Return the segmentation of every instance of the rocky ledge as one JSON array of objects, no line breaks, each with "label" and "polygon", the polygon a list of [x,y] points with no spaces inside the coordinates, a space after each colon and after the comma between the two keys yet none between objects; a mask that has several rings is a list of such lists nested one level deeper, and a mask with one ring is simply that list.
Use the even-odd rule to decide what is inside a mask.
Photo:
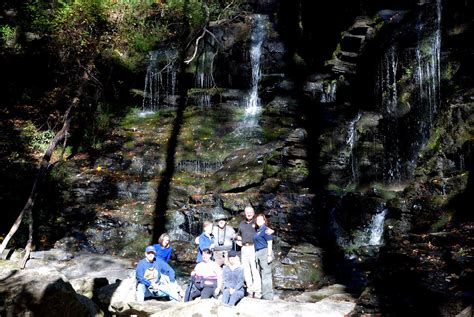
[{"label": "rocky ledge", "polygon": [[[135,281],[134,276],[134,265],[128,260],[114,256],[85,253],[74,255],[55,250],[34,252],[25,269],[21,270],[16,267],[15,253],[7,260],[0,260],[0,315],[26,316],[32,314],[36,316],[104,316],[110,315],[165,316],[302,316],[346,316],[355,308],[355,299],[345,293],[343,285],[332,285],[315,292],[308,292],[267,301],[245,297],[237,306],[225,305],[214,299],[197,300],[188,303],[148,300],[143,303],[136,302],[134,296]],[[177,280],[184,289],[186,280]]]}]

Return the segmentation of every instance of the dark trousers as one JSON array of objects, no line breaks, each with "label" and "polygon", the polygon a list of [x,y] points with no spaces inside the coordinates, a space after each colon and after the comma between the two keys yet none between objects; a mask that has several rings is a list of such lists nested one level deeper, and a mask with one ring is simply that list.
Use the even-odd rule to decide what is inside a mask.
[{"label": "dark trousers", "polygon": [[185,301],[190,301],[200,296],[202,298],[210,298],[214,296],[214,292],[217,286],[215,282],[213,285],[204,285],[202,286],[197,283],[193,282],[187,287],[185,295]]}]

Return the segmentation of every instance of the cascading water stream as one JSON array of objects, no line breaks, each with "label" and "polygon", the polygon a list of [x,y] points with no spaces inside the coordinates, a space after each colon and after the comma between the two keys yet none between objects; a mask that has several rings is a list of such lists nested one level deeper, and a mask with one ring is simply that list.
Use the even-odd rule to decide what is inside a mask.
[{"label": "cascading water stream", "polygon": [[368,228],[369,237],[367,245],[372,246],[379,246],[382,244],[383,240],[382,240],[384,228],[384,223],[387,212],[387,210],[384,205],[381,205],[381,208],[380,208],[378,213],[377,213],[373,216]]},{"label": "cascading water stream", "polygon": [[208,90],[214,86],[213,69],[214,59],[216,55],[213,48],[211,43],[204,41],[202,45],[202,52],[198,58],[196,65],[195,83],[195,87],[201,90],[198,94],[197,102],[200,106],[207,107],[211,106],[211,96]]},{"label": "cascading water stream", "polygon": [[251,87],[247,95],[243,100],[244,107],[244,115],[243,119],[236,128],[233,133],[240,142],[240,147],[245,148],[248,144],[259,143],[262,131],[261,127],[259,126],[258,119],[261,112],[261,106],[258,92],[261,76],[261,64],[262,48],[266,35],[268,16],[256,14],[254,17],[251,34],[250,43],[250,56],[252,75]]},{"label": "cascading water stream", "polygon": [[245,114],[246,120],[256,121],[255,117],[261,110],[260,99],[258,94],[258,90],[261,77],[260,63],[262,52],[262,45],[266,36],[267,17],[263,15],[255,15],[251,36],[251,41],[250,54],[252,74],[252,85],[249,93],[246,99]]},{"label": "cascading water stream", "polygon": [[358,113],[356,117],[351,121],[349,123],[347,131],[347,138],[346,143],[349,147],[350,151],[350,155],[349,158],[351,167],[352,175],[353,182],[357,183],[358,181],[358,177],[357,162],[356,157],[354,152],[354,148],[356,144],[357,140],[357,134],[356,125],[358,121],[359,121],[361,117],[361,113]]},{"label": "cascading water stream", "polygon": [[410,47],[404,47],[396,41],[388,47],[379,64],[375,88],[375,93],[378,98],[379,108],[383,115],[383,128],[385,156],[384,160],[383,179],[387,183],[400,182],[410,177],[417,161],[418,154],[422,147],[426,145],[429,138],[434,118],[438,110],[440,101],[440,63],[441,41],[441,0],[434,0],[430,3],[421,5],[416,23],[415,34],[416,42]]},{"label": "cascading water stream", "polygon": [[170,95],[175,95],[177,80],[177,70],[175,65],[176,53],[168,50],[158,50],[149,52],[149,61],[145,78],[144,89],[144,94],[142,104],[142,110],[145,112],[152,112],[158,110],[164,106],[161,102],[161,99]]}]

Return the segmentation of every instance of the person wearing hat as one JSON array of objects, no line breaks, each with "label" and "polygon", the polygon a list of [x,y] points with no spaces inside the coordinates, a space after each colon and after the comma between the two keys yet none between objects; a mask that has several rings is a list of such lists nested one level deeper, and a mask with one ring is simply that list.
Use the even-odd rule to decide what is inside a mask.
[{"label": "person wearing hat", "polygon": [[236,235],[235,230],[231,226],[227,225],[227,219],[225,215],[220,215],[217,219],[217,226],[213,227],[212,233],[214,237],[214,259],[217,264],[222,267],[225,264],[227,264],[227,253],[233,249],[233,242]]},{"label": "person wearing hat", "polygon": [[138,283],[136,295],[137,301],[142,302],[148,297],[165,297],[175,301],[180,301],[179,288],[175,279],[175,272],[166,262],[159,258],[155,257],[156,251],[152,245],[148,245],[145,250],[145,258],[139,261],[136,268],[136,278]]},{"label": "person wearing hat", "polygon": [[235,250],[230,250],[228,253],[228,263],[224,266],[223,271],[223,287],[224,285],[223,295],[221,299],[222,303],[232,305],[236,305],[237,302],[244,297],[244,281],[245,283],[244,274],[244,270],[240,263],[240,260]]}]

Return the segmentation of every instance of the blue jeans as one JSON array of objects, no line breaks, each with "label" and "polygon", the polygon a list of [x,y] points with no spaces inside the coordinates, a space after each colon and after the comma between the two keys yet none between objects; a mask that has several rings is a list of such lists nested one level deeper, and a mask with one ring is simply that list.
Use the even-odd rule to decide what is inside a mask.
[{"label": "blue jeans", "polygon": [[180,297],[177,290],[177,286],[176,282],[168,284],[160,284],[160,290],[154,290],[145,286],[144,284],[139,283],[137,287],[137,294],[136,294],[138,302],[143,302],[145,298],[151,297],[158,298],[162,297],[166,297],[174,301],[180,301]]},{"label": "blue jeans", "polygon": [[230,294],[230,290],[227,288],[225,288],[221,299],[222,303],[232,305],[236,305],[236,304],[240,299],[244,297],[244,291],[243,289],[239,290],[235,290],[232,294]]}]

